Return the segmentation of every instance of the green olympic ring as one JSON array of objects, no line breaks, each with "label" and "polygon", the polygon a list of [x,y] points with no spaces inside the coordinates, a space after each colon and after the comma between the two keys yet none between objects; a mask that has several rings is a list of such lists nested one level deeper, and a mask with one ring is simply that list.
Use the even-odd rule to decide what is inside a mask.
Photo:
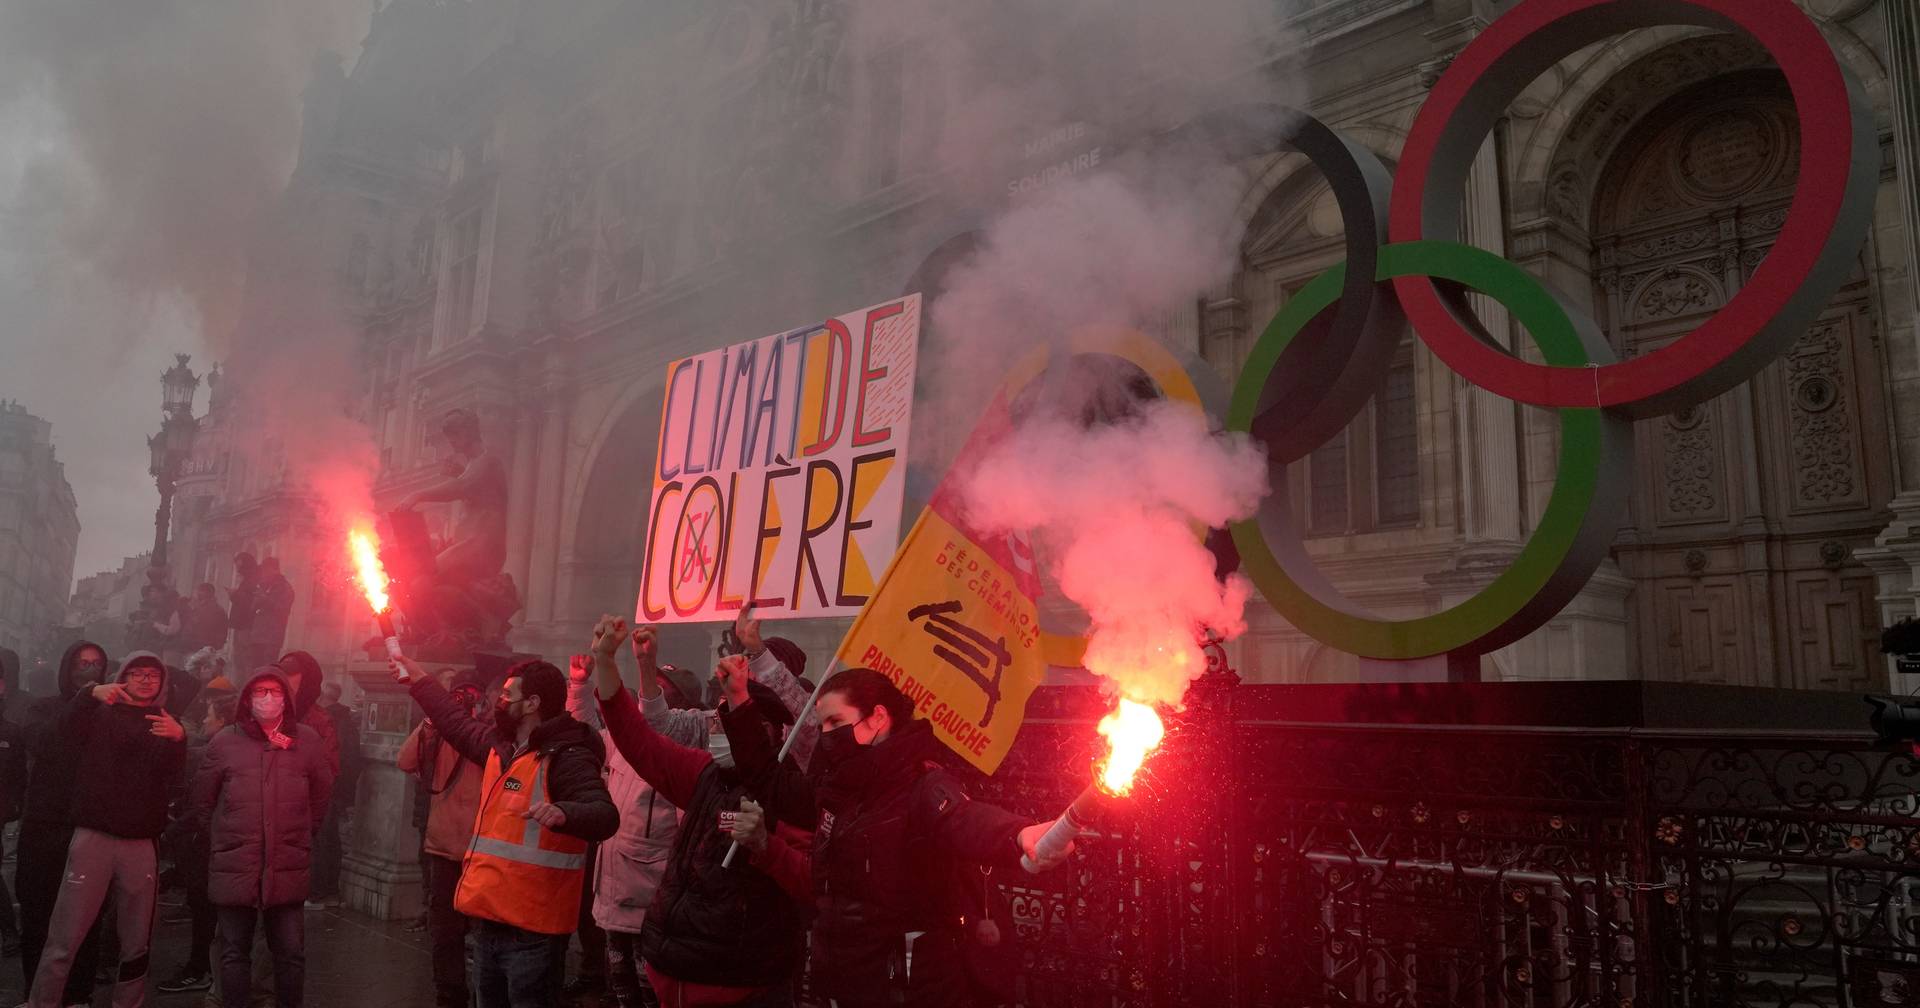
[{"label": "green olympic ring", "polygon": [[[1231,526],[1244,571],[1280,614],[1303,632],[1330,646],[1368,658],[1406,660],[1457,652],[1483,654],[1519,639],[1571,602],[1601,561],[1624,514],[1631,430],[1626,420],[1598,408],[1559,408],[1560,438],[1558,466],[1549,501],[1534,531],[1510,567],[1477,595],[1436,614],[1405,620],[1379,619],[1344,597],[1314,565],[1289,509],[1285,462],[1270,462],[1273,494],[1260,516]],[[1528,333],[1550,367],[1591,367],[1608,363],[1608,351],[1596,332],[1582,329],[1556,296],[1523,269],[1489,252],[1457,243],[1421,240],[1385,245],[1380,249],[1377,282],[1408,276],[1431,276],[1488,295],[1505,307]],[[1340,296],[1346,268],[1343,262],[1318,276],[1287,302],[1262,333],[1245,364],[1231,396],[1227,429],[1250,433],[1268,376],[1295,337]]]}]

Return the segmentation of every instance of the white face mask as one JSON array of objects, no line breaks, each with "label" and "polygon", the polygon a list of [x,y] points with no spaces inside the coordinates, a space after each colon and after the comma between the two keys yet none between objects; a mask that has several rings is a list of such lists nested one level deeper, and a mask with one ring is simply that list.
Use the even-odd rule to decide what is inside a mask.
[{"label": "white face mask", "polygon": [[251,710],[257,720],[271,722],[281,717],[285,708],[285,697],[279,694],[257,693],[252,698],[250,704]]},{"label": "white face mask", "polygon": [[708,751],[714,762],[724,768],[730,768],[734,765],[728,737],[719,723],[717,712],[708,710],[709,723]]}]

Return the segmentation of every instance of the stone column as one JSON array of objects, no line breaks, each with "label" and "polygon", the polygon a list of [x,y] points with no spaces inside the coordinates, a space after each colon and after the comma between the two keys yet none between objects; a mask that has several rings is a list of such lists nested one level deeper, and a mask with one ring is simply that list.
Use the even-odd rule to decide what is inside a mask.
[{"label": "stone column", "polygon": [[[1895,173],[1892,185],[1897,194],[1900,219],[1891,241],[1882,246],[1882,270],[1902,269],[1896,280],[1883,288],[1904,292],[1904,302],[1881,306],[1886,313],[1888,377],[1896,495],[1889,506],[1894,516],[1873,547],[1856,551],[1856,556],[1877,574],[1883,626],[1920,610],[1920,397],[1920,315],[1920,9],[1909,0],[1882,0],[1888,39],[1885,55],[1890,80]],[[1888,663],[1893,688],[1904,690],[1911,685],[1894,676]]]},{"label": "stone column", "polygon": [[559,617],[555,606],[560,547],[559,535],[562,524],[563,487],[566,473],[565,461],[567,414],[564,400],[557,395],[548,395],[539,438],[538,477],[532,495],[531,550],[526,618],[529,623],[550,621]]},{"label": "stone column", "polygon": [[[1901,213],[1901,241],[1898,251],[1905,256],[1906,295],[1905,316],[1899,324],[1906,329],[1909,346],[1920,342],[1920,6],[1901,0],[1885,0],[1882,5],[1888,21],[1888,66],[1891,81],[1896,172],[1893,184],[1897,191]],[[1899,457],[1899,489],[1902,496],[1920,496],[1920,446],[1909,448],[1903,444]],[[1911,366],[1903,378],[1912,379]]]},{"label": "stone column", "polygon": [[[1468,439],[1460,448],[1464,529],[1469,549],[1479,544],[1495,544],[1496,552],[1505,553],[1522,541],[1516,403],[1460,380],[1456,386],[1466,403]],[[1467,178],[1464,242],[1506,257],[1507,249],[1504,208],[1501,196],[1502,166],[1498,146],[1499,127],[1482,146]],[[1507,310],[1491,297],[1475,294],[1468,296],[1471,309],[1495,341],[1511,353],[1514,349],[1513,322]]]},{"label": "stone column", "polygon": [[384,664],[356,663],[345,670],[365,696],[365,721],[361,727],[362,751],[365,762],[356,797],[352,836],[344,838],[340,888],[347,906],[381,920],[402,920],[416,917],[424,904],[424,890],[419,865],[420,833],[413,823],[415,779],[397,768],[397,753],[417,716],[410,695],[391,678]]},{"label": "stone column", "polygon": [[532,402],[524,397],[515,402],[512,448],[510,459],[510,490],[508,520],[508,541],[506,570],[520,590],[524,605],[530,586],[530,564],[534,489],[536,468],[535,447],[539,414]]},{"label": "stone column", "polygon": [[[1488,586],[1513,562],[1523,540],[1517,404],[1453,376],[1454,395],[1463,416],[1455,452],[1462,541],[1450,568],[1427,577],[1436,608],[1455,606]],[[1468,175],[1462,238],[1467,243],[1505,257],[1507,250],[1504,206],[1501,197],[1502,170],[1497,127],[1478,153]],[[1513,322],[1507,310],[1488,296],[1469,295],[1469,306],[1491,337],[1503,348],[1513,351]],[[1489,655],[1482,673],[1470,661],[1432,664],[1411,674],[1413,679],[1496,677],[1493,670],[1514,665],[1514,659]]]}]

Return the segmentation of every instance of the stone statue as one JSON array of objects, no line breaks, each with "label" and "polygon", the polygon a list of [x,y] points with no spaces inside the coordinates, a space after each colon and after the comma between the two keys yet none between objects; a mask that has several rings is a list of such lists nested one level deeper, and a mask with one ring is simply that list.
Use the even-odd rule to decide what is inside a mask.
[{"label": "stone statue", "polygon": [[[401,608],[408,618],[408,638],[425,646],[419,656],[429,660],[464,660],[472,651],[503,648],[510,618],[522,604],[511,577],[502,571],[506,557],[508,478],[505,462],[485,447],[476,414],[462,408],[447,412],[441,430],[454,454],[444,463],[444,480],[408,496],[399,503],[400,512],[411,512],[424,503],[451,503],[458,507],[452,536],[433,548],[431,565],[408,562],[404,554],[389,562]],[[391,520],[396,527],[402,524],[397,513]]]}]

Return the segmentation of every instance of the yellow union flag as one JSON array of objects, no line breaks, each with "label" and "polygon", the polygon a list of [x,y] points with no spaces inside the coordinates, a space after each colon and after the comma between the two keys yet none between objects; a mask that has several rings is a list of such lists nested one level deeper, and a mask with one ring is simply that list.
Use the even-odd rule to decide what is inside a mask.
[{"label": "yellow union flag", "polygon": [[1022,534],[984,534],[968,527],[953,486],[956,477],[1009,427],[1004,397],[997,397],[957,458],[956,463],[897,550],[878,587],[859,614],[840,647],[838,657],[845,667],[870,667],[891,677],[950,748],[987,774],[995,772],[1012,745],[1023,719],[1028,698],[1045,676],[1037,608],[1040,589],[1030,545]]}]

